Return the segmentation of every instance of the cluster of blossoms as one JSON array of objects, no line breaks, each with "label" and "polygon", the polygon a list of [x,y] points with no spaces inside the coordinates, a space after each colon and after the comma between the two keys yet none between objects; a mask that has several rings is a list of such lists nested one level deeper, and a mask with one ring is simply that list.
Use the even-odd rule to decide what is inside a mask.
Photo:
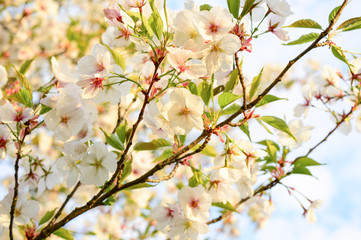
[{"label": "cluster of blossoms", "polygon": [[[97,219],[83,219],[85,223],[81,230],[85,238],[95,234],[98,239],[119,239],[128,234],[140,239],[161,234],[172,239],[197,239],[199,234],[207,234],[210,224],[223,220],[223,225],[236,235],[238,227],[234,218],[225,214],[211,220],[213,208],[245,214],[259,227],[264,226],[274,209],[269,190],[291,174],[311,174],[307,167],[320,164],[308,157],[309,153],[296,158],[289,153],[310,139],[311,126],[305,126],[299,118],[287,123],[278,117],[262,115],[262,106],[281,99],[267,93],[282,79],[285,87],[291,85],[288,70],[296,60],[286,66],[271,64],[265,66],[258,76],[251,78],[242,69],[243,60],[252,49],[252,43],[266,33],[272,33],[285,42],[289,40],[287,32],[281,27],[292,12],[286,0],[243,0],[235,7],[226,8],[206,5],[198,6],[192,1],[186,2],[184,10],[175,13],[156,4],[154,0],[125,0],[121,2],[109,1],[103,12],[103,19],[108,25],[92,28],[96,16],[89,19],[87,32],[103,30],[100,43],[89,44],[94,36],[84,39],[77,37],[77,21],[62,27],[62,31],[51,28],[58,20],[48,17],[63,8],[53,1],[34,1],[36,20],[41,22],[40,41],[28,40],[35,45],[27,56],[11,58],[27,51],[12,49],[20,38],[9,37],[14,26],[7,22],[6,11],[0,20],[4,19],[5,34],[0,37],[0,51],[6,61],[15,62],[18,66],[0,65],[1,104],[0,109],[0,154],[5,163],[14,165],[14,176],[6,178],[9,192],[0,203],[0,237],[16,239],[44,239],[52,234],[70,240],[71,232],[61,227],[79,215],[98,207]],[[360,57],[349,64],[351,78],[347,79],[330,67],[312,70],[302,92],[306,102],[295,107],[295,117],[302,117],[317,99],[335,119],[337,128],[348,132],[348,119],[360,103]],[[44,62],[51,66],[53,78],[44,85],[34,81],[36,71],[31,68]],[[257,142],[251,140],[250,133],[254,120],[271,133],[267,126],[273,127],[279,138],[265,136]],[[337,115],[329,107],[341,100],[351,102],[352,112]],[[321,205],[320,201],[306,200],[311,203],[308,210],[301,204],[310,223],[316,220],[314,209]],[[26,4],[19,23],[29,22],[29,28],[35,24]],[[42,60],[31,60],[35,54],[43,56]],[[140,219],[149,226],[145,228],[136,222]],[[335,47],[328,38],[324,45]],[[163,199],[157,198],[164,189],[166,193]],[[72,51],[73,39],[79,49]],[[63,53],[74,62],[62,59]],[[258,31],[266,20],[264,32]],[[339,86],[342,79],[348,87]],[[154,191],[155,183],[159,183],[159,189]],[[314,48],[321,39],[315,39]],[[21,66],[17,61],[26,59]],[[323,34],[329,34],[329,26]],[[357,127],[361,126],[358,116]]]}]

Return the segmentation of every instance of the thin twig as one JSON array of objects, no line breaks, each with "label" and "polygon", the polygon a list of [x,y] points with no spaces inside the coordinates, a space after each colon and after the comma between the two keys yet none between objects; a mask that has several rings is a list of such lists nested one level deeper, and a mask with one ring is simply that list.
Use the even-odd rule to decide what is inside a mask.
[{"label": "thin twig", "polygon": [[246,100],[246,88],[244,82],[244,77],[242,69],[242,68],[239,64],[238,53],[239,52],[235,53],[235,59],[236,65],[238,72],[239,79],[242,87],[243,97],[243,106],[245,109],[247,105]]},{"label": "thin twig", "polygon": [[152,179],[148,178],[146,181],[147,182],[157,183],[168,180],[174,177],[175,174],[179,166],[179,163],[177,162],[174,167],[171,173],[161,178],[157,179]]}]

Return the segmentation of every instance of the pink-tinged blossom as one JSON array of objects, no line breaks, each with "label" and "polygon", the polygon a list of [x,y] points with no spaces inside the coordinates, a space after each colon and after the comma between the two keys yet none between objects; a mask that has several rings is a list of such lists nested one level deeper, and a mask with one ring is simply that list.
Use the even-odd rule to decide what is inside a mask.
[{"label": "pink-tinged blossom", "polygon": [[178,200],[184,212],[185,216],[189,218],[200,222],[205,221],[209,218],[209,208],[211,207],[212,199],[210,195],[206,192],[202,185],[198,185],[197,187],[192,188],[187,186],[181,189],[178,193]]},{"label": "pink-tinged blossom", "polygon": [[224,36],[229,32],[230,32],[235,25],[235,21],[232,14],[228,10],[224,8],[215,6],[208,11],[201,11],[200,14],[199,31],[205,40],[210,40],[212,41],[220,38]]},{"label": "pink-tinged blossom", "polygon": [[146,3],[146,1],[144,0],[124,0],[124,5],[130,8],[142,8]]},{"label": "pink-tinged blossom", "polygon": [[87,99],[90,98],[94,98],[101,89],[103,89],[103,82],[105,79],[102,75],[98,74],[93,74],[95,75],[82,75],[81,80],[77,82],[78,85],[83,87],[83,95],[82,93],[83,98]]},{"label": "pink-tinged blossom", "polygon": [[103,10],[105,16],[109,23],[114,26],[118,26],[123,23],[124,23],[121,15],[120,12],[121,9],[120,8],[117,4],[112,4],[107,8]]},{"label": "pink-tinged blossom", "polygon": [[277,36],[280,40],[284,41],[288,41],[289,39],[288,32],[281,28],[285,21],[285,18],[274,14],[270,14],[269,17],[269,24],[268,31],[271,32]]},{"label": "pink-tinged blossom", "polygon": [[168,204],[164,206],[158,206],[153,209],[151,213],[151,218],[155,220],[156,222],[155,228],[160,231],[167,229],[173,225],[176,219],[180,217],[182,213],[181,212],[180,206],[177,204]]},{"label": "pink-tinged blossom", "polygon": [[114,172],[116,169],[117,162],[116,160],[117,156],[114,152],[109,152],[106,145],[100,142],[97,142],[90,146],[88,154],[82,159],[81,166],[81,172],[80,181],[84,184],[93,184],[97,186],[100,186],[104,184],[106,180],[108,180],[109,176],[109,172]]},{"label": "pink-tinged blossom", "polygon": [[4,159],[6,156],[7,150],[9,147],[11,143],[10,133],[8,127],[3,124],[1,124],[0,127],[0,155],[1,159]]},{"label": "pink-tinged blossom", "polygon": [[220,168],[215,171],[211,173],[210,178],[209,185],[207,188],[207,192],[211,195],[213,203],[214,202],[222,202],[227,203],[225,202],[229,201],[229,196],[233,196],[232,195],[235,190],[233,186],[235,182],[236,182],[240,179],[241,175],[241,171],[239,169],[229,168]]},{"label": "pink-tinged blossom", "polygon": [[203,122],[202,118],[203,110],[203,106],[202,99],[198,96],[192,94],[188,89],[182,88],[176,88],[171,92],[170,97],[170,102],[165,105],[165,108],[167,108],[167,115],[170,123],[170,127],[173,129],[176,134],[186,134],[191,131],[192,128],[195,128],[199,130],[203,130]]},{"label": "pink-tinged blossom", "polygon": [[315,200],[317,201],[313,201],[308,209],[306,210],[305,215],[306,218],[308,222],[312,224],[316,222],[317,221],[317,217],[314,211],[314,209],[319,209],[323,203],[323,201],[319,200]]},{"label": "pink-tinged blossom", "polygon": [[193,79],[191,80],[197,79],[206,75],[207,71],[203,64],[198,64],[194,63],[191,59],[195,57],[195,54],[191,51],[178,48],[166,48],[169,52],[168,57],[168,61],[172,67],[176,69],[180,74],[179,77],[183,79]]},{"label": "pink-tinged blossom", "polygon": [[103,76],[107,76],[109,72],[110,72],[112,68],[111,61],[111,55],[109,51],[108,51],[106,47],[99,44],[95,44],[92,50],[92,54],[91,55],[87,55],[81,58],[78,63],[78,72],[82,75],[90,75],[99,74]]},{"label": "pink-tinged blossom", "polygon": [[291,10],[290,6],[286,0],[267,0],[267,5],[270,11],[273,13],[282,17],[287,17],[293,13]]},{"label": "pink-tinged blossom", "polygon": [[65,61],[59,61],[59,63],[55,57],[52,57],[51,60],[51,66],[54,73],[56,79],[60,84],[60,86],[62,86],[68,83],[74,83],[77,81],[78,81],[79,76],[72,71],[70,65]]},{"label": "pink-tinged blossom", "polygon": [[17,123],[23,123],[27,121],[31,118],[33,117],[32,110],[33,109],[18,106],[14,107],[10,102],[6,101],[4,105],[0,107],[0,118],[1,122],[9,124],[11,128],[15,127]]},{"label": "pink-tinged blossom", "polygon": [[173,136],[173,132],[170,126],[170,124],[166,110],[161,102],[152,101],[148,106],[145,113],[144,120],[147,125],[152,129],[152,132],[161,138],[165,138],[169,136],[170,138]]}]

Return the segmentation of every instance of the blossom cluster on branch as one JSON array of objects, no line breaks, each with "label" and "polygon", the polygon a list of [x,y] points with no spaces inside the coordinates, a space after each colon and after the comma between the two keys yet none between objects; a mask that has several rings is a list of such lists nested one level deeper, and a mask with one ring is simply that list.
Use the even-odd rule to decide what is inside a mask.
[{"label": "blossom cluster on branch", "polygon": [[[13,167],[13,174],[3,181],[9,192],[0,202],[0,239],[43,239],[47,238],[84,239],[95,235],[96,239],[155,238],[180,239],[196,239],[212,230],[212,223],[222,222],[223,233],[235,238],[239,233],[236,213],[247,215],[259,228],[265,225],[275,208],[269,191],[276,186],[284,187],[293,197],[298,190],[283,183],[283,179],[294,174],[312,175],[308,168],[321,164],[308,156],[338,129],[347,135],[351,130],[351,116],[358,114],[355,127],[361,132],[360,94],[361,58],[332,42],[335,35],[361,28],[361,18],[356,17],[339,24],[338,19],[349,1],[345,0],[329,14],[329,25],[323,27],[312,19],[302,19],[286,26],[287,17],[294,13],[286,0],[227,0],[228,9],[206,4],[200,6],[189,0],[182,11],[174,12],[167,8],[167,2],[151,0],[109,0],[106,4],[96,1],[74,1],[70,3],[34,0],[24,3],[0,1],[0,84],[1,88],[0,125],[0,151],[3,164]],[[280,86],[288,90],[295,85],[289,69],[310,50],[326,46],[349,70],[343,74],[329,66],[320,67],[313,63],[302,88],[303,101],[287,117],[289,121],[264,113],[265,106],[272,110],[272,102],[285,100],[269,93]],[[243,65],[255,42],[261,43],[263,34],[271,34],[290,45],[308,44],[304,51],[284,65],[266,64],[257,76],[250,77]],[[295,157],[293,149],[302,149],[303,143],[310,141],[312,126],[304,125],[301,117],[306,118],[311,108],[326,112],[334,122],[334,127],[313,147]],[[301,196],[305,199],[297,199],[308,221],[316,222],[315,208],[321,207],[322,201]],[[299,28],[318,31],[305,34],[291,42],[286,28]],[[265,128],[267,132],[257,143],[251,137],[251,132]],[[89,212],[95,216],[91,219],[75,218]],[[63,10],[77,9],[73,15],[64,16]]]}]

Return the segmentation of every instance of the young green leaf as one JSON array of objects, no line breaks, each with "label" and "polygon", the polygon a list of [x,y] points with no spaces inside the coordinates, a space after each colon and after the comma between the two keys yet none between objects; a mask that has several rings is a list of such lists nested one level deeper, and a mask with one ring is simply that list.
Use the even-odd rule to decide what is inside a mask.
[{"label": "young green leaf", "polygon": [[149,25],[156,36],[159,40],[161,40],[163,32],[163,22],[161,18],[161,17],[158,12],[153,12],[150,17],[148,21],[149,23]]},{"label": "young green leaf", "polygon": [[20,68],[19,72],[22,74],[25,74],[30,67],[31,64],[35,58],[35,57],[31,59],[24,62]]},{"label": "young green leaf", "polygon": [[194,82],[190,82],[188,85],[188,88],[192,94],[199,96],[199,95],[196,84]]},{"label": "young green leaf", "polygon": [[212,6],[208,4],[203,4],[201,5],[200,6],[200,11],[204,11],[204,10],[208,11],[212,9]]},{"label": "young green leaf", "polygon": [[231,106],[227,108],[222,110],[219,115],[221,116],[223,115],[227,115],[232,114],[239,110],[241,107],[240,105],[236,104],[232,104]]},{"label": "young green leaf", "polygon": [[125,60],[123,56],[118,52],[114,50],[108,46],[104,44],[110,52],[113,58],[115,63],[120,66],[124,71],[125,69]]},{"label": "young green leaf", "polygon": [[247,121],[245,122],[241,125],[239,126],[240,130],[241,130],[246,134],[250,141],[252,141],[250,136],[249,125]]},{"label": "young green leaf", "polygon": [[51,211],[47,211],[44,216],[40,219],[39,224],[39,226],[47,222],[54,216],[56,209],[55,207],[55,209]]},{"label": "young green leaf", "polygon": [[256,3],[254,2],[257,0],[246,0],[244,4],[243,9],[241,13],[240,18],[242,18],[246,15],[256,6],[257,6],[260,1]]},{"label": "young green leaf", "polygon": [[228,8],[230,12],[234,17],[234,18],[238,19],[240,6],[240,0],[227,0],[227,2]]},{"label": "young green leaf", "polygon": [[16,72],[20,82],[23,88],[24,88],[29,91],[31,98],[32,100],[32,88],[31,84],[28,79],[24,76],[24,74],[20,72],[16,69],[14,65],[12,65],[12,66]]},{"label": "young green leaf", "polygon": [[322,29],[321,25],[314,21],[315,20],[307,19],[302,19],[295,22],[288,26],[284,26],[286,29],[286,27],[291,28],[309,28]]},{"label": "young green leaf", "polygon": [[108,206],[112,206],[115,202],[115,197],[114,196],[110,196],[110,197],[106,199],[103,203],[104,205]]},{"label": "young green leaf", "polygon": [[235,68],[230,75],[229,80],[226,84],[225,87],[224,91],[227,92],[231,92],[237,84],[238,83],[237,79],[238,81],[238,74],[239,72],[237,68]]},{"label": "young green leaf", "polygon": [[116,132],[117,135],[119,139],[122,143],[125,143],[126,138],[127,126],[127,121],[125,120],[124,124],[121,125],[117,127]]},{"label": "young green leaf", "polygon": [[155,139],[157,140],[153,140],[150,142],[139,142],[134,146],[134,150],[136,151],[151,150],[155,150],[163,147],[172,146],[172,144],[168,141],[164,139]]},{"label": "young green leaf", "polygon": [[227,106],[231,103],[240,98],[242,96],[238,95],[228,92],[223,92],[218,98],[218,103],[219,105],[222,109]]},{"label": "young green leaf", "polygon": [[57,229],[57,230],[53,232],[53,234],[63,239],[68,240],[74,240],[74,238],[70,231],[66,229],[62,228],[61,228]]},{"label": "young green leaf", "polygon": [[343,53],[340,49],[341,48],[336,48],[338,47],[331,46],[331,50],[333,55],[340,60],[347,64],[348,64],[348,62],[344,54]]},{"label": "young green leaf", "polygon": [[130,187],[126,188],[126,190],[131,190],[143,188],[147,188],[156,186],[156,184],[154,185],[146,183],[141,183],[134,185]]},{"label": "young green leaf", "polygon": [[293,165],[296,167],[305,167],[312,166],[323,165],[319,163],[318,162],[310,158],[306,157],[302,157],[300,158],[299,158],[293,162]]},{"label": "young green leaf", "polygon": [[291,132],[288,127],[288,126],[285,121],[279,118],[272,116],[261,116],[260,119],[271,126],[279,130],[284,132],[294,139],[296,141],[297,141],[296,139]]},{"label": "young green leaf", "polygon": [[127,161],[126,160],[123,171],[120,178],[120,183],[123,183],[126,178],[127,177],[131,174],[132,170],[132,159],[131,159]]},{"label": "young green leaf", "polygon": [[285,98],[279,98],[275,96],[271,95],[267,95],[263,97],[260,101],[260,102],[257,103],[255,107],[259,107],[264,105],[275,101],[287,99]]},{"label": "young green leaf", "polygon": [[22,104],[27,107],[31,108],[33,107],[32,96],[28,90],[23,88],[22,88],[18,90],[20,91],[9,96],[9,98],[17,102]]},{"label": "young green leaf", "polygon": [[252,82],[250,91],[249,92],[249,99],[253,99],[252,98],[256,92],[258,88],[262,78],[263,68],[262,68],[258,76],[254,77]]},{"label": "young green leaf", "polygon": [[[206,145],[205,147],[200,153],[207,156],[214,157],[218,155],[217,151],[211,146],[210,145]],[[193,151],[194,151],[201,145],[197,145],[193,147],[192,150]]]},{"label": "young green leaf", "polygon": [[361,17],[354,17],[356,18],[352,18],[347,20],[339,25],[336,30],[338,30],[342,29],[347,28],[354,25],[355,23],[360,22],[361,24]]},{"label": "young green leaf", "polygon": [[220,202],[213,202],[212,205],[213,206],[221,208],[227,211],[231,211],[234,212],[239,213],[233,206],[230,202],[227,201],[226,203]]},{"label": "young green leaf", "polygon": [[211,84],[210,84],[206,81],[202,81],[198,86],[198,92],[199,92],[202,99],[206,106],[207,104],[207,107],[212,96],[213,91],[212,90]]},{"label": "young green leaf", "polygon": [[51,109],[52,111],[52,108],[45,105],[41,104],[41,109],[39,113],[39,115],[42,115],[50,111]]},{"label": "young green leaf", "polygon": [[294,167],[292,171],[292,174],[301,174],[306,175],[313,176],[312,174],[306,167],[298,166],[299,167]]},{"label": "young green leaf", "polygon": [[358,20],[351,24],[346,27],[345,26],[342,30],[343,32],[350,31],[354,30],[359,29],[361,28],[361,18],[358,19]]},{"label": "young green leaf", "polygon": [[174,154],[173,149],[168,149],[164,150],[164,152],[153,161],[155,162],[159,162],[164,160],[170,157]]},{"label": "young green leaf", "polygon": [[116,149],[120,150],[124,150],[124,146],[123,144],[116,135],[112,134],[110,134],[110,135],[105,132],[101,127],[100,130],[104,133],[106,140],[106,141],[108,144]]},{"label": "young green leaf", "polygon": [[312,33],[307,34],[303,35],[298,39],[294,41],[284,44],[282,45],[296,45],[305,43],[310,42],[316,40],[319,36],[321,34],[317,33],[312,32]]},{"label": "young green leaf", "polygon": [[341,6],[339,6],[335,8],[330,12],[329,17],[329,23],[331,23],[331,22],[335,17]]}]

